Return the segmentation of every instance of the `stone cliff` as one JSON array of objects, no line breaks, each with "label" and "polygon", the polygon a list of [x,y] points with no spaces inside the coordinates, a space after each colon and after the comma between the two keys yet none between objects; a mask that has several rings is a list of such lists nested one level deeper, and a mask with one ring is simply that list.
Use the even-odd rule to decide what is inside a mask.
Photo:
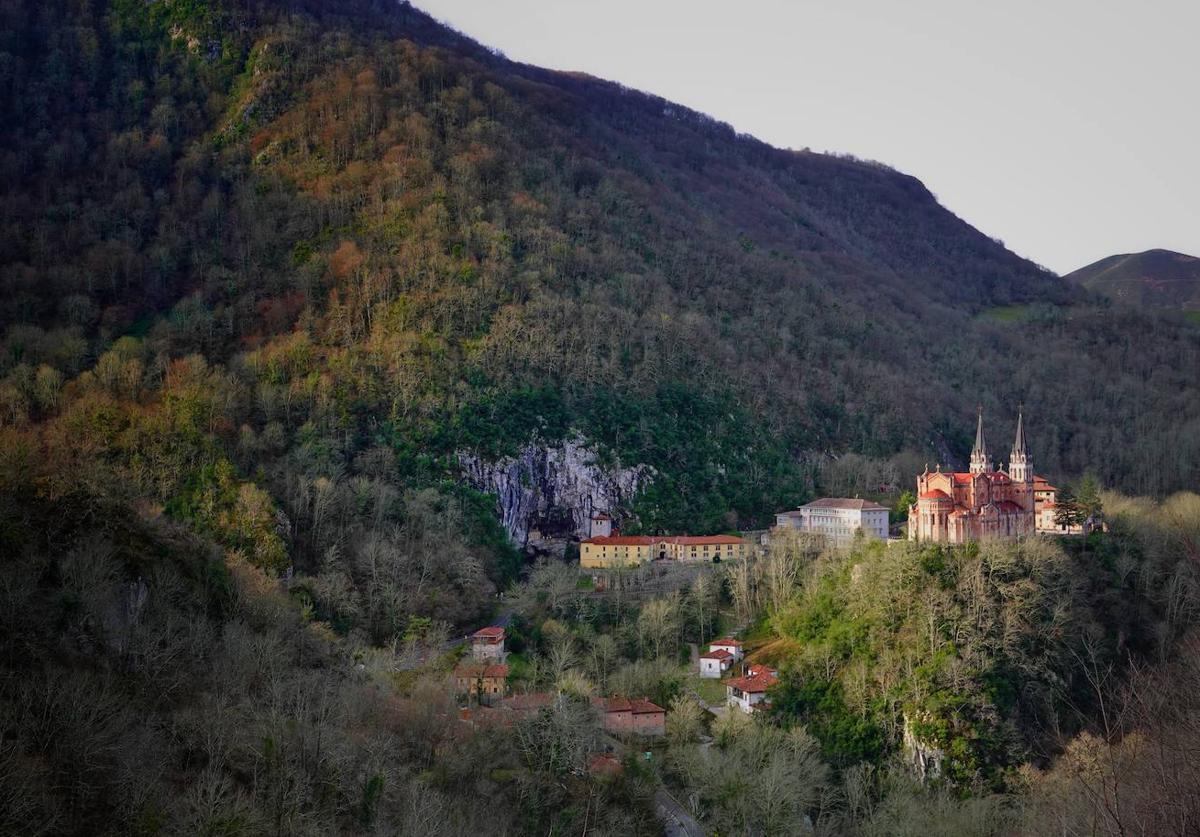
[{"label": "stone cliff", "polygon": [[591,514],[602,511],[611,514],[618,523],[626,515],[630,501],[653,474],[648,466],[605,468],[598,464],[596,455],[582,439],[576,438],[549,445],[533,443],[523,448],[517,456],[487,462],[469,453],[459,453],[459,464],[473,488],[496,496],[500,521],[518,548],[534,551],[559,551],[570,540],[588,537]]}]

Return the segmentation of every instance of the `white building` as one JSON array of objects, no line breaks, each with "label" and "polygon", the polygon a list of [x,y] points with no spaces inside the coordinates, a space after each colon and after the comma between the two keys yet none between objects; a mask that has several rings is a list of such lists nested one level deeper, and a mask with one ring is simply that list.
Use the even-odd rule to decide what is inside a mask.
[{"label": "white building", "polygon": [[768,709],[771,705],[767,699],[767,690],[778,681],[778,672],[774,669],[760,665],[748,666],[745,676],[727,681],[727,705],[739,709],[747,714]]},{"label": "white building", "polygon": [[711,650],[699,657],[699,677],[715,679],[719,678],[732,667],[734,660],[733,655],[725,650]]},{"label": "white building", "polygon": [[823,498],[807,504],[793,511],[783,512],[776,515],[776,525],[781,528],[792,528],[805,532],[822,535],[841,545],[849,543],[860,530],[864,536],[886,540],[888,536],[889,517],[887,508],[876,503],[860,499],[840,498]]},{"label": "white building", "polygon": [[727,652],[733,658],[733,662],[739,662],[743,657],[742,644],[735,639],[729,638],[723,638],[709,643],[709,651],[714,652],[720,650]]}]

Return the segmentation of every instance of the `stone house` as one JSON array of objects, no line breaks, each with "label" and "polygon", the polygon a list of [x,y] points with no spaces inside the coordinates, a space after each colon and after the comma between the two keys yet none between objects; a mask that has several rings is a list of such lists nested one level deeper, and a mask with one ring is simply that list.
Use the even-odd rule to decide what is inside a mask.
[{"label": "stone house", "polygon": [[494,661],[500,663],[506,659],[505,642],[506,635],[504,627],[490,626],[476,631],[471,637],[472,659],[478,662]]},{"label": "stone house", "polygon": [[497,702],[507,694],[507,679],[510,669],[506,664],[483,663],[466,663],[457,667],[454,672],[455,688],[456,694],[475,698],[482,704],[489,705]]},{"label": "stone house", "polygon": [[645,699],[628,699],[621,697],[594,697],[591,704],[602,716],[603,728],[610,733],[621,735],[661,736],[665,734],[665,709]]}]

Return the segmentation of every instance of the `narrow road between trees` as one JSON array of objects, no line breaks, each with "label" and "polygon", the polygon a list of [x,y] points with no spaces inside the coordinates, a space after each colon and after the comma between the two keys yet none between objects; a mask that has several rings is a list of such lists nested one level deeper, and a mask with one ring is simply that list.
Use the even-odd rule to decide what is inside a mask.
[{"label": "narrow road between trees", "polygon": [[670,837],[704,837],[705,833],[702,827],[674,797],[664,788],[659,788],[655,795],[655,807],[658,817],[663,825],[665,836]]}]

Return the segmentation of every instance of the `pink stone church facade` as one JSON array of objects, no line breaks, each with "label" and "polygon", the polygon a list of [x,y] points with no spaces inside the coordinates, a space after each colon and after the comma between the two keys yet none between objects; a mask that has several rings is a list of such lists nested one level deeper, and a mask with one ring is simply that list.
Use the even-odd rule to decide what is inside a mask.
[{"label": "pink stone church facade", "polygon": [[1053,506],[1053,487],[1044,479],[1035,475],[1023,428],[1023,416],[1019,413],[1015,438],[1006,470],[995,470],[988,453],[984,436],[981,410],[978,420],[976,437],[968,472],[925,471],[917,477],[917,502],[909,508],[908,537],[913,540],[958,544],[990,537],[1011,539],[1034,534],[1038,529],[1038,513],[1043,505]]}]

